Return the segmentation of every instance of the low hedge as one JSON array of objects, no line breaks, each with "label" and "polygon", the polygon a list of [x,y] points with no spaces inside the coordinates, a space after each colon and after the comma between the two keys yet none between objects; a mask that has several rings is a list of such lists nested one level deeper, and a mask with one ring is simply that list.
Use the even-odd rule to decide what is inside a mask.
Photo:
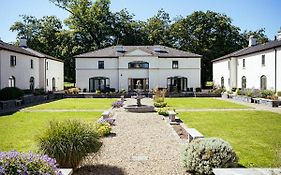
[{"label": "low hedge", "polygon": [[22,90],[16,87],[7,87],[0,90],[0,100],[4,101],[7,100],[12,100],[21,98],[24,94]]}]

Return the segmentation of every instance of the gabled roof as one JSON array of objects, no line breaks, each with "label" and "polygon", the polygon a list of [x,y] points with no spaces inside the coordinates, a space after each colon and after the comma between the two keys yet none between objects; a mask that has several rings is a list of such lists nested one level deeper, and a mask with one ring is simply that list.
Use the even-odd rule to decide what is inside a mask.
[{"label": "gabled roof", "polygon": [[26,50],[19,47],[14,46],[10,44],[4,42],[0,40],[0,50],[6,50],[14,52],[23,54],[31,56],[37,57],[36,55]]},{"label": "gabled roof", "polygon": [[[101,49],[86,53],[75,56],[75,58],[116,58],[126,56],[132,56],[128,54],[138,49],[146,53],[148,53],[142,56],[148,56],[146,55],[149,54],[152,56],[156,56],[160,58],[192,58],[196,57],[200,58],[202,56],[200,55],[189,52],[176,49],[160,45],[155,45],[151,46],[113,46],[102,49]],[[119,48],[121,47],[122,49]]]},{"label": "gabled roof", "polygon": [[213,60],[211,61],[214,62],[222,60],[233,57],[237,57],[246,55],[250,54],[267,50],[272,49],[279,47],[281,47],[281,40],[274,40],[276,41],[271,41],[264,44],[257,45],[255,46],[247,47],[245,48],[234,52],[221,57]]},{"label": "gabled roof", "polygon": [[40,52],[34,50],[29,48],[25,48],[14,46],[10,44],[4,42],[0,40],[0,50],[6,50],[22,54],[36,57],[41,58],[46,58],[51,59],[57,61],[64,62],[61,60],[56,58]]},{"label": "gabled roof", "polygon": [[45,58],[57,61],[63,62],[63,61],[59,59],[48,55],[34,50],[30,48],[22,48],[25,50],[32,53],[33,54],[40,58]]}]

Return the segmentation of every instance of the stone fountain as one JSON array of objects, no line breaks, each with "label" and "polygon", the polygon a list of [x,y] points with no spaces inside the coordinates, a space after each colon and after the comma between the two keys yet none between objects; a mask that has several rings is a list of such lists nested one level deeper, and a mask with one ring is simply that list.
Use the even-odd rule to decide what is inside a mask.
[{"label": "stone fountain", "polygon": [[153,106],[146,105],[142,105],[141,102],[141,98],[142,100],[145,96],[142,95],[142,92],[140,80],[138,80],[136,84],[137,89],[135,90],[136,94],[136,96],[133,96],[131,97],[137,100],[137,104],[135,105],[130,105],[124,106],[125,110],[129,111],[130,112],[136,112],[140,113],[145,112],[154,112],[155,110]]}]

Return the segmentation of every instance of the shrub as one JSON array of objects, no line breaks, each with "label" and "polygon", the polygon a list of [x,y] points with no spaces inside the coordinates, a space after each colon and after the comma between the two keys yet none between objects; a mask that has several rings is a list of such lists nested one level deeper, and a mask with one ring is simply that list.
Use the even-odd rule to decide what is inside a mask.
[{"label": "shrub", "polygon": [[215,168],[223,168],[236,167],[238,163],[238,158],[229,143],[221,139],[215,138],[206,138],[204,139],[197,139],[188,144],[186,149],[184,153],[184,165],[188,172],[196,173],[201,174],[212,174],[212,169]]},{"label": "shrub", "polygon": [[211,91],[213,92],[211,93],[216,94],[222,94],[220,93],[225,92],[225,89],[223,88],[218,88]]},{"label": "shrub", "polygon": [[80,90],[79,88],[70,88],[65,92],[68,94],[78,94]]},{"label": "shrub", "polygon": [[37,96],[38,95],[45,95],[46,94],[44,89],[35,89],[33,93],[33,95]]},{"label": "shrub", "polygon": [[55,158],[61,167],[72,168],[76,168],[81,160],[85,156],[89,153],[97,152],[101,146],[101,142],[98,141],[99,137],[94,127],[86,123],[74,120],[66,120],[68,121],[59,122],[55,121],[51,122],[49,127],[39,138],[39,147],[43,152],[51,157]]},{"label": "shrub", "polygon": [[158,108],[162,108],[167,106],[167,102],[156,102],[155,101],[154,106]]},{"label": "shrub", "polygon": [[261,97],[264,98],[270,98],[270,96],[271,96],[275,93],[273,91],[269,90],[262,90],[261,93]]},{"label": "shrub", "polygon": [[24,95],[23,91],[20,89],[16,87],[7,87],[0,90],[0,100],[4,100],[3,101],[7,100],[11,100],[18,99]]},{"label": "shrub", "polygon": [[175,111],[175,109],[167,108],[159,108],[157,111],[159,115],[168,116],[168,114],[169,116],[168,111],[174,110],[172,111]]},{"label": "shrub", "polygon": [[123,101],[118,100],[118,101],[113,102],[112,105],[113,108],[118,108],[123,107]]},{"label": "shrub", "polygon": [[19,153],[15,151],[10,151],[12,152],[0,152],[0,174],[9,174],[14,175],[18,174],[31,175],[35,174],[38,175],[43,175],[47,174],[52,175],[61,175],[61,172],[58,170],[57,165],[55,159],[52,159],[45,155],[41,155],[29,153]]},{"label": "shrub", "polygon": [[111,130],[110,124],[108,123],[102,122],[104,123],[97,123],[96,125],[96,129],[99,136],[102,137],[108,136],[110,134]]},{"label": "shrub", "polygon": [[194,91],[198,92],[202,92],[202,89],[199,87],[194,89],[196,90]]},{"label": "shrub", "polygon": [[278,91],[277,94],[280,98],[281,96],[281,91]]},{"label": "shrub", "polygon": [[164,102],[164,98],[160,97],[155,97],[154,101],[157,103],[161,103]]}]

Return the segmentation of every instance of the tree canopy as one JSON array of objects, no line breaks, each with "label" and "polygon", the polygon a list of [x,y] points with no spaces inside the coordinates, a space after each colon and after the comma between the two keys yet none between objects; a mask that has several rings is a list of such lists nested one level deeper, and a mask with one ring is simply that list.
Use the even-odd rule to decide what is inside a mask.
[{"label": "tree canopy", "polygon": [[[190,15],[171,20],[170,15],[161,8],[155,15],[145,21],[139,21],[134,19],[134,15],[130,13],[125,9],[115,12],[110,11],[110,0],[97,0],[93,2],[92,0],[49,0],[56,6],[69,12],[69,17],[62,22],[56,16],[48,16],[38,19],[33,16],[22,15],[22,21],[17,21],[10,29],[17,32],[17,38],[25,37],[28,41],[28,47],[61,59],[65,61],[65,80],[74,82],[75,73],[75,66],[73,56],[78,54],[113,45],[164,45],[196,53],[202,55],[202,86],[207,81],[212,80],[212,65],[211,60],[248,46],[248,38],[253,34],[261,44],[268,41],[267,37],[264,33],[265,29],[259,29],[255,31],[245,31],[241,32],[240,28],[232,24],[232,20],[226,15],[211,11],[195,11]],[[63,29],[63,23],[66,25],[67,29]]]}]

